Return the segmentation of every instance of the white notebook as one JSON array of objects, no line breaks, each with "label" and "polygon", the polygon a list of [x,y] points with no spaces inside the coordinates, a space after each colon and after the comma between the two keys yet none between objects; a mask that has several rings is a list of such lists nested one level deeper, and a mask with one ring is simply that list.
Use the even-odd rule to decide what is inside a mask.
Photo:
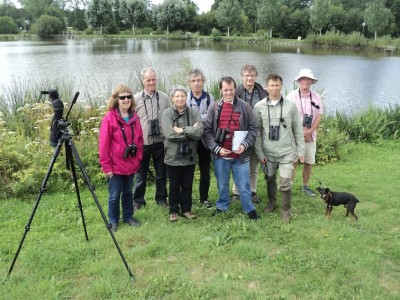
[{"label": "white notebook", "polygon": [[232,144],[232,151],[237,151],[240,145],[246,137],[248,133],[248,131],[235,131],[234,134]]}]

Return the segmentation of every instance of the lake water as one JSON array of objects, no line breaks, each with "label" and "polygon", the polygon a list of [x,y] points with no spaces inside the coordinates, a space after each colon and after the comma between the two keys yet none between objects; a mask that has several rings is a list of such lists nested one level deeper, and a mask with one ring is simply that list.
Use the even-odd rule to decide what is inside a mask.
[{"label": "lake water", "polygon": [[[80,91],[83,98],[101,94],[106,98],[116,83],[123,82],[135,87],[139,86],[138,73],[142,68],[150,66],[156,69],[163,81],[167,83],[181,70],[182,62],[189,61],[193,67],[200,67],[208,78],[208,83],[217,81],[220,77],[230,75],[240,82],[240,69],[245,64],[254,64],[258,68],[259,76],[257,81],[264,85],[266,76],[270,73],[278,73],[284,78],[284,92],[294,89],[294,79],[301,68],[311,68],[319,81],[313,88],[323,94],[325,111],[329,114],[339,111],[351,114],[365,108],[370,104],[381,107],[400,104],[400,57],[396,55],[386,56],[383,51],[363,52],[326,49],[315,49],[307,47],[228,43],[199,40],[195,41],[148,40],[123,39],[119,40],[94,39],[96,40],[67,40],[54,42],[30,41],[22,41],[0,42],[0,84],[3,92],[16,84],[29,82],[32,86],[47,85],[67,81],[71,83],[71,94],[75,91]],[[53,86],[38,87],[45,90]]]}]

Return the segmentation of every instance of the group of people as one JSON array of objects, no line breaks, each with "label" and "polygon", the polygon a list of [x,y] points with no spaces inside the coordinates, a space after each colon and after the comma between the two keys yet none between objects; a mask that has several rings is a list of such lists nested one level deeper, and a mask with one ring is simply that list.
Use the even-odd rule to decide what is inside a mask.
[{"label": "group of people", "polygon": [[[215,206],[215,214],[226,212],[233,201],[240,201],[243,209],[250,219],[259,219],[254,203],[261,203],[257,193],[258,172],[261,166],[266,181],[268,201],[265,212],[273,212],[277,207],[277,172],[279,168],[279,189],[282,195],[282,221],[290,222],[291,194],[297,161],[304,163],[302,191],[309,196],[315,196],[308,184],[311,174],[311,167],[315,162],[317,128],[321,119],[322,110],[321,97],[310,88],[317,80],[310,69],[302,69],[295,79],[299,87],[284,97],[282,93],[282,78],[276,74],[268,75],[264,87],[256,81],[259,73],[254,65],[245,65],[241,70],[242,83],[238,86],[232,77],[222,77],[219,82],[220,96],[218,100],[204,90],[205,76],[200,69],[192,69],[188,75],[189,92],[182,86],[177,86],[172,89],[171,97],[157,89],[157,76],[154,69],[146,68],[140,73],[144,90],[136,94],[126,85],[117,85],[108,101],[108,112],[100,123],[99,154],[101,167],[108,180],[108,214],[112,231],[117,231],[120,217],[120,201],[122,205],[122,221],[137,228],[141,224],[134,216],[134,211],[146,206],[145,195],[148,175],[153,176],[156,183],[155,203],[169,210],[169,221],[177,221],[180,215],[190,220],[197,217],[192,211],[192,190],[196,161],[200,172],[199,190],[200,202],[208,209],[214,209],[209,197],[211,161],[214,168],[218,191],[218,197]],[[230,194],[230,181],[231,173],[233,179],[232,198]],[[150,170],[151,159],[155,175]],[[169,182],[167,191],[167,177]]]}]

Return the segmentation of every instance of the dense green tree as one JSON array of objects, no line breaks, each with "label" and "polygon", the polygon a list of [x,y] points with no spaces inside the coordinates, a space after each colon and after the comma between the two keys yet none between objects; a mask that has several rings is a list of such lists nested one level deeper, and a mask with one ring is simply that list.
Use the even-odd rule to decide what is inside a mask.
[{"label": "dense green tree", "polygon": [[198,30],[199,30],[200,34],[205,35],[210,35],[213,28],[219,28],[219,26],[215,16],[216,14],[215,9],[197,16],[196,18],[196,22]]},{"label": "dense green tree", "polygon": [[32,26],[33,31],[41,38],[46,39],[51,37],[54,35],[60,34],[62,31],[66,29],[60,20],[56,17],[51,16],[47,15],[41,15],[35,22]]},{"label": "dense green tree", "polygon": [[75,8],[71,11],[66,11],[67,22],[68,26],[75,28],[74,29],[80,30],[84,30],[88,27],[87,26],[85,18],[85,10],[77,8]]},{"label": "dense green tree", "polygon": [[400,0],[391,0],[392,2],[388,8],[390,8],[390,10],[393,16],[393,22],[391,23],[392,27],[392,34],[397,37],[400,37]]},{"label": "dense green tree", "polygon": [[269,32],[268,37],[272,38],[273,29],[277,28],[281,22],[283,17],[283,4],[282,0],[262,0],[257,14],[258,18],[258,23],[262,28],[266,28]]},{"label": "dense green tree", "polygon": [[153,12],[153,17],[155,22],[158,27],[167,29],[167,35],[170,30],[182,29],[181,26],[186,23],[187,13],[186,6],[182,0],[166,0],[161,4],[155,6]]},{"label": "dense green tree", "polygon": [[312,3],[312,1],[310,0],[283,0],[283,4],[285,5],[293,11],[298,10],[302,10],[310,7]]},{"label": "dense green tree", "polygon": [[20,31],[19,30],[17,25],[11,17],[7,16],[3,16],[1,17],[0,18],[0,34],[16,34]]},{"label": "dense green tree", "polygon": [[286,16],[283,20],[282,24],[279,30],[282,35],[287,38],[297,38],[300,36],[304,38],[310,30],[311,26],[309,20],[309,13],[308,9],[297,9],[290,14],[289,9],[290,8],[284,7],[284,15]]},{"label": "dense green tree", "polygon": [[112,11],[112,7],[111,3],[107,0],[92,0],[89,4],[85,15],[88,26],[91,26],[95,28],[100,28],[100,34],[104,33],[103,32],[103,27],[107,25],[110,22],[112,22],[113,16]]},{"label": "dense green tree", "polygon": [[241,14],[242,9],[241,8],[239,2],[236,0],[223,0],[221,1],[220,1],[217,9],[216,10],[216,18],[219,25],[227,28],[227,36],[230,36],[230,28],[237,26],[240,22],[241,21],[239,17]]},{"label": "dense green tree", "polygon": [[383,0],[373,0],[368,3],[365,12],[365,20],[367,27],[369,31],[374,33],[374,39],[376,39],[378,34],[384,33],[388,29],[390,14],[390,10],[385,7]]},{"label": "dense green tree", "polygon": [[257,31],[257,20],[258,22],[257,15],[257,11],[260,5],[260,0],[242,0],[241,2],[241,6],[244,12],[248,19],[249,24],[252,26],[253,33]]},{"label": "dense green tree", "polygon": [[140,25],[142,20],[147,13],[147,9],[146,2],[145,0],[122,0],[120,3],[119,11],[119,15],[123,18],[123,20],[129,23],[132,27],[132,33],[135,34],[135,26],[139,26]]},{"label": "dense green tree", "polygon": [[312,28],[318,31],[319,31],[320,35],[322,34],[322,30],[328,25],[330,17],[330,9],[331,5],[330,0],[315,0],[312,5],[310,11],[310,21]]},{"label": "dense green tree", "polygon": [[46,9],[51,6],[53,5],[53,0],[18,0],[21,5],[27,12],[31,20],[35,20],[45,13]]},{"label": "dense green tree", "polygon": [[330,30],[337,30],[341,32],[348,33],[348,28],[345,28],[345,20],[346,16],[345,11],[342,5],[332,5],[330,8],[330,18],[329,23],[328,25]]},{"label": "dense green tree", "polygon": [[199,9],[197,5],[191,0],[183,0],[183,1],[186,6],[187,14],[185,24],[184,22],[183,26],[185,29],[185,31],[194,32],[198,30],[198,25],[196,19],[196,18],[198,15],[198,11]]},{"label": "dense green tree", "polygon": [[343,27],[345,28],[344,32],[349,33],[356,31],[361,32],[363,31],[363,27],[362,25],[364,21],[364,11],[354,8],[351,9],[345,12],[345,16],[343,22]]}]

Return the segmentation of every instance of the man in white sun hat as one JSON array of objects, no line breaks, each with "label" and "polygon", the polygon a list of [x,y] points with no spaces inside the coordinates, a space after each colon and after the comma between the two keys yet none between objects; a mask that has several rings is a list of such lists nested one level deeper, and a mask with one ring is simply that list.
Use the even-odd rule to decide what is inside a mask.
[{"label": "man in white sun hat", "polygon": [[[318,80],[313,74],[312,69],[301,69],[298,76],[294,80],[298,83],[298,88],[289,93],[287,97],[288,98],[296,103],[300,118],[303,126],[304,138],[306,146],[305,149],[305,157],[303,170],[302,174],[303,182],[302,192],[309,196],[314,197],[317,195],[308,187],[310,179],[312,166],[315,162],[316,151],[317,129],[321,121],[321,117],[323,110],[321,100],[321,96],[317,93],[311,90],[311,85],[316,83]],[[294,181],[297,163],[295,163],[292,175],[292,181]]]}]

